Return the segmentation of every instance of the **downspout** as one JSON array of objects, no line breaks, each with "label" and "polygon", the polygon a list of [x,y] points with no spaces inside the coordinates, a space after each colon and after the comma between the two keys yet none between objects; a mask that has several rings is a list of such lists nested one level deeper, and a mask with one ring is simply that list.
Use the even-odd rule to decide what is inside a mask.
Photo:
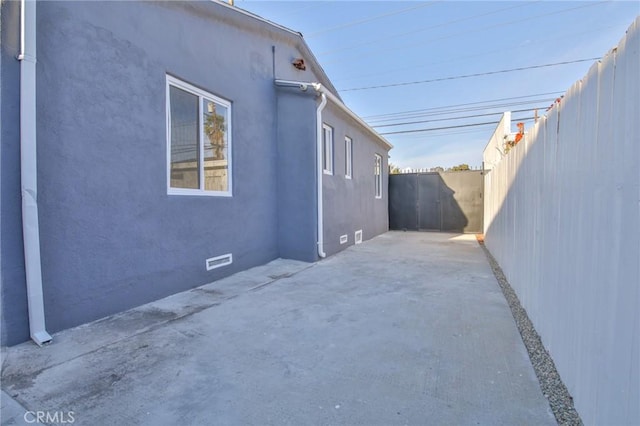
[{"label": "downspout", "polygon": [[30,335],[32,340],[40,346],[53,340],[45,328],[45,322],[40,251],[37,192],[36,111],[36,0],[21,0],[21,46],[20,53],[17,58],[21,62],[20,75],[20,154],[23,235]]},{"label": "downspout", "polygon": [[317,226],[317,246],[318,244],[317,250],[320,258],[325,258],[323,234],[324,227],[323,224],[323,159],[323,129],[322,112],[327,103],[327,98],[324,92],[320,92],[319,87],[314,87],[321,95],[321,101],[316,110],[316,125],[317,129],[316,136],[317,158]]},{"label": "downspout", "polygon": [[356,121],[371,132],[374,136],[381,140],[391,149],[393,146],[389,143],[358,116],[344,105],[342,101],[329,90],[319,83],[306,82],[276,79],[273,83],[277,86],[288,87],[294,87],[306,92],[311,85],[315,91],[321,95],[321,100],[316,112],[316,121],[317,131],[316,136],[317,158],[317,214],[318,254],[321,259],[327,256],[324,251],[323,232],[323,189],[322,185],[323,177],[323,163],[322,165],[323,141],[322,112],[328,101],[332,102]]}]

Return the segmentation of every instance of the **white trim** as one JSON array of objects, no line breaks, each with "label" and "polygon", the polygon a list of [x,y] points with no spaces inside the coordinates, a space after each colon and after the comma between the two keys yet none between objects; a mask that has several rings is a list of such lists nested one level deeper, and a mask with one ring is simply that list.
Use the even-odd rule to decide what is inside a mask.
[{"label": "white trim", "polygon": [[204,109],[204,96],[199,96],[198,101],[198,116],[199,130],[198,134],[199,136],[198,153],[199,163],[201,163],[201,166],[199,166],[198,175],[198,180],[200,188],[204,189],[205,182],[204,151],[204,142],[205,138],[204,131],[203,115]]},{"label": "white trim", "polygon": [[359,244],[362,243],[362,230],[356,230],[354,234],[354,238],[355,244]]},{"label": "white trim", "polygon": [[[176,78],[170,75],[166,75],[166,146],[167,150],[166,154],[167,190],[167,195],[186,195],[228,197],[233,197],[233,169],[232,128],[232,106],[231,102]],[[199,132],[199,157],[201,161],[201,165],[199,165],[199,181],[200,189],[186,188],[175,188],[171,187],[171,126],[170,103],[170,86],[178,88],[198,96],[198,122],[200,123]],[[219,104],[227,109],[227,127],[226,131],[227,143],[227,191],[219,191],[205,190],[204,151],[204,127],[201,123],[204,109],[204,104],[205,98]]]},{"label": "white trim", "polygon": [[196,189],[184,188],[169,188],[167,192],[168,195],[205,196],[213,196],[225,198],[231,198],[234,196],[230,192],[216,191],[208,191]]},{"label": "white trim", "polygon": [[167,74],[166,79],[165,111],[166,123],[166,187],[169,195],[171,190],[171,172],[170,174],[171,166],[171,128],[170,105],[170,90],[169,77]]},{"label": "white trim", "polygon": [[219,97],[213,94],[188,83],[177,78],[167,74],[166,76],[167,80],[167,83],[193,93],[201,97],[206,97],[228,108],[231,108],[231,102],[225,99]]},{"label": "white trim", "polygon": [[341,245],[344,244],[346,244],[348,241],[348,235],[346,234],[339,237],[341,238],[339,240]]},{"label": "white trim", "polygon": [[375,156],[374,177],[375,181],[374,185],[375,191],[375,199],[382,199],[383,189],[382,191],[383,173],[384,175],[383,168],[383,163],[382,156],[376,153]]},{"label": "white trim", "polygon": [[353,169],[353,158],[352,160],[353,152],[353,140],[350,136],[345,136],[345,179],[352,179]]},{"label": "white trim", "polygon": [[[323,123],[322,128],[323,126],[323,173],[329,175],[334,175],[334,139],[333,128],[327,124]],[[331,139],[327,140],[327,135],[328,133]]]},{"label": "white trim", "polygon": [[[231,253],[223,255],[210,258],[205,260],[205,266],[207,271],[215,269],[232,264],[233,262],[233,258]],[[227,259],[227,261],[218,263],[216,262],[223,259]]]},{"label": "white trim", "polygon": [[234,5],[228,4],[226,0],[210,0],[213,2],[220,5],[249,17],[256,20],[260,21],[269,25],[297,36],[302,37],[301,33],[299,32],[279,24],[268,20]]}]

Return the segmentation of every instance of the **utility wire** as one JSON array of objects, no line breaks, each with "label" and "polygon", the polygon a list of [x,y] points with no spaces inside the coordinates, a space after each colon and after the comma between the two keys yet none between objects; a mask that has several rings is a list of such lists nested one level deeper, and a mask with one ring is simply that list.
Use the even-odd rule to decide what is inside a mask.
[{"label": "utility wire", "polygon": [[[399,68],[388,69],[385,71],[366,74],[358,74],[343,78],[332,80],[334,84],[347,82],[355,80],[361,80],[364,78],[374,77],[391,74],[396,74],[401,71],[422,69],[425,68],[431,68],[437,65],[448,64],[458,62],[469,62],[469,59],[480,57],[486,58],[487,56],[498,53],[504,56],[507,52],[516,51],[521,51],[523,45],[519,44],[505,46],[495,49],[481,52],[475,51],[475,54],[465,55],[458,55],[442,60],[415,65]],[[565,41],[571,38],[579,37],[583,37],[587,34],[599,32],[615,28],[615,26],[592,28],[586,31],[562,34],[554,33],[554,36],[542,39],[537,39],[536,43],[540,44],[551,41],[555,41],[560,38]]]},{"label": "utility wire", "polygon": [[[494,125],[499,123],[499,121],[493,121],[489,122],[475,123],[470,124],[451,126],[435,128],[417,129],[391,132],[379,133],[381,136],[388,135],[400,134],[419,133],[440,130],[452,129],[468,127],[481,126],[494,124]],[[518,119],[518,121],[527,121],[535,119],[535,117],[524,118]]]},{"label": "utility wire", "polygon": [[305,38],[311,38],[327,32],[345,28],[358,25],[391,16],[408,12],[417,9],[433,5],[433,2],[427,2],[420,5],[402,9],[380,15],[375,16],[362,20],[350,22],[336,26],[328,28],[308,34]]},{"label": "utility wire", "polygon": [[[609,1],[604,1],[595,3],[589,3],[585,5],[561,10],[559,11],[548,13],[496,24],[469,31],[462,32],[458,32],[411,44],[395,45],[391,47],[385,48],[376,47],[375,50],[356,55],[350,55],[350,60],[361,57],[365,57],[373,55],[380,55],[381,52],[389,51],[391,50],[395,52],[402,49],[420,46],[432,42],[473,33],[483,32],[489,29],[496,28],[503,28],[509,25],[520,25],[526,21],[542,17],[558,14],[583,8],[607,3]],[[344,59],[336,59],[329,61],[324,60],[321,62],[325,65],[344,61]]]},{"label": "utility wire", "polygon": [[[433,136],[439,135],[443,136],[464,135],[478,135],[482,134],[483,140],[486,140],[486,130],[481,128],[465,128],[458,130],[452,129],[448,130],[434,131]],[[425,135],[418,133],[413,133],[415,134],[397,135],[396,138],[403,138],[401,139],[397,139],[396,142],[400,143],[401,140],[403,143],[409,141],[425,141]]]},{"label": "utility wire", "polygon": [[[421,119],[430,117],[447,115],[478,111],[483,112],[497,112],[501,113],[505,111],[510,111],[513,107],[531,104],[536,102],[519,102],[517,103],[503,104],[503,106],[491,106],[490,108],[482,107],[471,108],[447,111],[442,112],[419,114],[376,120],[375,123],[370,120],[367,121],[370,125],[375,127],[376,125],[396,122],[399,120],[404,120]],[[544,100],[538,100],[541,102],[547,102],[545,109],[557,98],[551,98]]]},{"label": "utility wire", "polygon": [[[501,115],[505,113],[501,112],[495,112],[493,113],[479,114],[463,116],[446,118],[437,119],[423,120],[414,121],[397,123],[377,125],[372,125],[373,128],[391,127],[407,125],[416,124],[435,122],[456,120],[463,119],[488,116]],[[526,112],[533,111],[539,109],[546,108],[546,106],[542,107],[532,108],[510,111],[513,113]]]},{"label": "utility wire", "polygon": [[[541,96],[554,95],[564,93],[564,91],[557,91],[555,92],[551,92],[528,95],[525,95],[513,97],[501,98],[483,101],[450,105],[446,106],[436,107],[424,109],[412,110],[394,113],[384,114],[378,115],[364,116],[363,119],[368,120],[372,119],[374,120],[380,117],[385,117],[398,115],[402,115],[410,113],[422,112],[440,110],[451,108],[468,106],[508,100],[520,99]],[[490,106],[487,106],[488,109]]]},{"label": "utility wire", "polygon": [[529,66],[503,70],[479,73],[457,76],[446,77],[434,79],[409,82],[396,83],[392,84],[361,87],[344,89],[338,90],[341,92],[366,90],[383,88],[405,86],[409,85],[422,84],[443,81],[461,79],[498,74],[519,71],[549,67],[577,63],[598,60],[602,58],[596,56],[595,58],[591,58],[547,64]]},{"label": "utility wire", "polygon": [[365,120],[371,125],[375,125],[374,122],[380,124],[402,120],[419,119],[429,117],[446,115],[470,112],[478,111],[495,112],[496,108],[500,110],[496,112],[503,112],[517,106],[522,106],[544,102],[548,105],[557,99],[557,97],[552,98],[538,99],[528,101],[497,104],[456,109],[445,110],[434,112],[430,112],[409,114],[393,117],[370,120]]},{"label": "utility wire", "polygon": [[469,20],[486,16],[508,10],[529,5],[540,2],[540,0],[530,3],[520,3],[513,6],[475,15],[430,26],[411,31],[393,35],[348,46],[321,52],[318,53],[318,56],[326,56],[347,50],[351,50],[363,46],[381,42],[385,42],[389,40],[410,35],[421,32]]},{"label": "utility wire", "polygon": [[[502,113],[505,111],[510,111],[512,107],[516,106],[523,105],[531,104],[531,102],[520,103],[504,104],[504,107],[499,109],[498,111],[494,111],[499,107],[485,108],[480,107],[451,111],[448,112],[432,113],[412,116],[400,117],[393,119],[378,120],[376,124],[368,122],[370,125],[374,127],[381,124],[386,124],[396,122],[399,120],[405,120],[429,118],[429,117],[456,114],[460,113],[478,111],[485,112],[495,112]],[[544,108],[546,110],[551,103],[558,98],[549,98],[548,102]]]}]

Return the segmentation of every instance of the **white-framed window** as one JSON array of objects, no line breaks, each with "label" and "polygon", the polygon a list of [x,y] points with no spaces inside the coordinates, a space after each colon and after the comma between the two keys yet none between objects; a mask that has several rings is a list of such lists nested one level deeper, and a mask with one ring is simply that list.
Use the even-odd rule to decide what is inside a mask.
[{"label": "white-framed window", "polygon": [[167,149],[167,182],[168,194],[223,196],[232,196],[231,102],[225,100],[171,76],[167,75],[166,80]]},{"label": "white-framed window", "polygon": [[353,143],[351,138],[345,135],[345,179],[352,179],[352,147]]},{"label": "white-framed window", "polygon": [[382,156],[378,154],[375,154],[374,176],[375,182],[375,198],[382,198],[382,180],[383,176],[382,163]]},{"label": "white-framed window", "polygon": [[333,174],[333,135],[333,128],[327,125],[328,124],[323,124],[323,173],[331,175]]}]

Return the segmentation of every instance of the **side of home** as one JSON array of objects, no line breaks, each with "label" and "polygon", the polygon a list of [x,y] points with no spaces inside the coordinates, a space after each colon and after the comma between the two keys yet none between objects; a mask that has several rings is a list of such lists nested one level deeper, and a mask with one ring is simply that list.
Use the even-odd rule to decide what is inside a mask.
[{"label": "side of home", "polygon": [[324,234],[324,249],[329,256],[343,249],[343,245],[352,245],[357,239],[366,240],[388,230],[388,147],[381,143],[372,143],[372,136],[368,130],[348,119],[345,112],[330,103],[324,111],[323,124],[333,138],[333,163],[330,171],[323,174],[323,190],[325,207],[323,214],[325,223]]},{"label": "side of home", "polygon": [[[228,275],[282,257],[311,261],[319,260],[319,240],[326,240],[326,254],[332,254],[354,243],[354,231],[362,229],[364,240],[387,230],[386,171],[388,144],[349,113],[299,34],[229,6],[214,2],[62,2],[37,2],[36,106],[38,209],[44,310],[48,331],[53,332],[91,321]],[[27,340],[29,331],[21,210],[20,167],[20,47],[20,2],[2,2],[1,144],[2,166],[0,278],[2,297],[2,345]],[[317,191],[317,116],[323,94],[277,88],[275,79],[316,82],[330,95],[320,120],[334,129],[333,154],[335,173],[324,177],[321,191]],[[344,137],[352,137],[352,180],[344,178]],[[381,157],[380,178],[376,178],[374,158]],[[306,71],[292,66],[293,60],[304,59]],[[376,198],[376,179],[380,180],[381,197]],[[348,243],[339,244],[339,237],[348,233]],[[322,206],[318,227],[318,204]]]}]

